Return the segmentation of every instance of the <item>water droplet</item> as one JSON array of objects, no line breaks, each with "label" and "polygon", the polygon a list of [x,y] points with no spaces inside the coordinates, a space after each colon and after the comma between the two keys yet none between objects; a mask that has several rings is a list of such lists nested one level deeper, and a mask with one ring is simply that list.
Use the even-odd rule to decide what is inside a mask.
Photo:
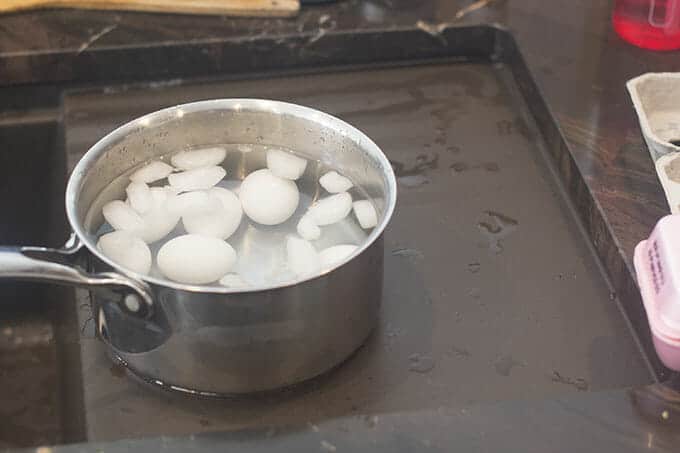
[{"label": "water droplet", "polygon": [[321,446],[325,451],[334,452],[338,449],[334,446],[334,445],[327,441],[326,440],[322,440],[321,442]]},{"label": "water droplet", "polygon": [[500,254],[504,249],[501,239],[505,238],[514,231],[515,231],[519,224],[517,220],[498,212],[489,210],[484,212],[484,213],[488,220],[480,220],[477,225],[480,232],[486,236],[489,243],[489,249],[496,254]]},{"label": "water droplet", "polygon": [[424,258],[423,253],[416,249],[401,247],[403,248],[397,248],[392,250],[391,254],[394,256],[410,258],[415,259],[420,259]]},{"label": "water droplet", "polygon": [[452,346],[449,352],[449,355],[451,355],[455,357],[466,358],[471,357],[471,353],[466,349],[457,347],[456,346]]},{"label": "water droplet", "polygon": [[510,376],[511,370],[516,367],[524,366],[524,364],[515,360],[511,356],[507,355],[508,356],[499,356],[494,364],[496,371],[499,375],[506,377]]},{"label": "water droplet", "polygon": [[397,180],[400,185],[407,188],[416,188],[430,183],[430,179],[423,175],[411,175],[409,176],[398,177]]},{"label": "water droplet", "polygon": [[450,169],[457,173],[463,172],[467,170],[468,170],[469,166],[467,163],[463,162],[457,162],[450,165]]},{"label": "water droplet", "polygon": [[365,415],[363,418],[364,422],[368,427],[372,429],[376,427],[379,421],[379,417],[375,415]]},{"label": "water droplet", "polygon": [[467,295],[473,299],[477,300],[478,299],[481,297],[481,290],[478,288],[470,288],[472,289],[468,290]]},{"label": "water droplet", "polygon": [[498,164],[494,162],[489,162],[482,164],[482,168],[487,171],[492,172],[496,172],[500,171],[500,168]]},{"label": "water droplet", "polygon": [[473,262],[468,264],[468,270],[472,273],[474,274],[479,272],[481,268],[481,264],[477,262]]},{"label": "water droplet", "polygon": [[415,353],[408,357],[409,363],[409,370],[419,373],[426,373],[432,370],[435,366],[435,362],[432,356]]},{"label": "water droplet", "polygon": [[589,387],[588,383],[585,379],[581,378],[572,378],[561,375],[558,371],[554,370],[552,376],[552,381],[561,384],[570,385],[574,387],[580,391],[587,391]]}]

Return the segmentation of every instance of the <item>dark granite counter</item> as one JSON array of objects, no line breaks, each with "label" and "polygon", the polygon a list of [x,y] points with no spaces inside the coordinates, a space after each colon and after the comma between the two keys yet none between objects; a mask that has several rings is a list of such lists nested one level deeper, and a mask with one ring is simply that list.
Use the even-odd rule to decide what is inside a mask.
[{"label": "dark granite counter", "polygon": [[[648,71],[677,71],[680,67],[677,53],[651,53],[627,45],[616,36],[609,25],[609,1],[575,0],[566,5],[558,0],[505,0],[457,17],[471,1],[439,0],[416,2],[401,0],[351,0],[328,5],[307,7],[294,19],[239,19],[82,11],[44,11],[0,17],[0,125],[57,120],[63,88],[131,84],[150,88],[177,85],[188,79],[225,77],[241,72],[251,59],[280,50],[279,55],[291,55],[314,62],[328,57],[328,48],[320,54],[319,47],[334,34],[416,25],[432,32],[440,24],[498,23],[510,29],[568,143],[575,168],[586,184],[567,187],[616,292],[632,324],[645,325],[632,270],[632,249],[668,210],[624,87],[625,80]],[[330,420],[327,425],[291,427],[272,441],[274,430],[187,438],[179,440],[155,439],[82,447],[65,447],[64,451],[133,449],[167,451],[211,450],[248,447],[256,451],[295,449],[330,451],[381,449],[385,451],[446,450],[454,445],[469,450],[552,451],[636,451],[641,450],[672,451],[678,440],[675,384],[600,393],[581,393],[555,400],[512,402],[430,412],[386,415],[379,420],[358,418]],[[423,438],[418,428],[426,425],[435,426],[438,438]],[[643,349],[649,350],[649,335],[643,328],[636,331]],[[664,382],[669,375],[656,363],[651,365]]]}]

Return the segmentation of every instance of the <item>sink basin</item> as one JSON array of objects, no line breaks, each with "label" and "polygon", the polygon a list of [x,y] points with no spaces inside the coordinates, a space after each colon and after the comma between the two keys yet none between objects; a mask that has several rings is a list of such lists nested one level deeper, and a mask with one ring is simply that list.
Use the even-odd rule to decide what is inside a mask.
[{"label": "sink basin", "polygon": [[[73,291],[67,288],[23,282],[3,282],[0,286],[0,406],[0,448],[22,447],[78,441],[83,439],[82,392],[77,348],[78,336]],[[0,187],[0,205],[5,213],[4,220],[0,225],[0,243],[4,245],[29,244],[58,246],[68,234],[62,206],[65,177],[64,154],[57,152],[58,123],[54,122],[4,123],[0,129],[0,143],[4,144],[0,157],[0,170],[3,183]]]}]

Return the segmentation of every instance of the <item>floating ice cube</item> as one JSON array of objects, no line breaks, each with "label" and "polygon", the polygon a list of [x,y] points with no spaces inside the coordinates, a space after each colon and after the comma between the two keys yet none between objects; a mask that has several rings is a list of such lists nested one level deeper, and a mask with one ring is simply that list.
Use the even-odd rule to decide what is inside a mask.
[{"label": "floating ice cube", "polygon": [[139,214],[129,205],[119,200],[114,200],[104,205],[102,209],[102,213],[106,221],[110,224],[113,229],[117,230],[132,231],[139,230],[143,225],[143,220]]},{"label": "floating ice cube", "polygon": [[320,269],[320,259],[318,254],[311,243],[306,240],[292,236],[288,236],[286,243],[288,266],[295,274],[301,277],[315,274]]},{"label": "floating ice cube", "polygon": [[240,288],[248,286],[248,284],[239,274],[235,273],[230,273],[223,276],[219,281],[220,284],[226,287],[233,288]]},{"label": "floating ice cube", "polygon": [[277,149],[269,149],[266,153],[266,158],[267,166],[272,173],[278,177],[292,180],[296,180],[303,174],[307,164],[307,160],[303,158],[296,156],[292,153]]},{"label": "floating ice cube", "polygon": [[299,190],[293,181],[275,176],[269,169],[260,169],[248,175],[242,182],[239,194],[243,210],[249,218],[258,223],[266,225],[275,225],[285,222],[296,210],[299,200]]},{"label": "floating ice cube", "polygon": [[153,206],[160,206],[172,197],[176,196],[175,195],[174,191],[167,189],[168,185],[167,187],[153,187],[149,188],[150,192],[152,198]]},{"label": "floating ice cube", "polygon": [[329,171],[322,176],[319,180],[320,185],[329,193],[338,193],[345,192],[351,188],[354,184],[349,179],[341,175],[335,171]]},{"label": "floating ice cube", "polygon": [[170,185],[182,191],[204,190],[213,187],[225,177],[226,173],[224,168],[217,166],[205,167],[189,170],[183,172],[170,174],[168,178]]},{"label": "floating ice cube", "polygon": [[317,224],[314,221],[310,215],[304,215],[300,220],[297,225],[297,231],[300,236],[304,239],[310,241],[319,239],[321,235],[321,230]]},{"label": "floating ice cube", "polygon": [[338,263],[342,261],[353,253],[358,247],[354,245],[337,245],[325,249],[319,252],[319,257],[322,268],[328,268],[332,267]]},{"label": "floating ice cube", "polygon": [[171,157],[171,163],[176,167],[183,170],[190,170],[205,167],[216,166],[223,162],[226,156],[226,149],[219,147],[210,147],[201,149],[181,151]]},{"label": "floating ice cube", "polygon": [[170,211],[166,203],[162,203],[155,206],[142,217],[143,223],[141,228],[132,232],[149,244],[156,242],[164,238],[174,229],[179,221],[180,216]]},{"label": "floating ice cube", "polygon": [[122,267],[141,274],[147,274],[151,267],[152,261],[150,249],[142,240],[125,231],[116,231],[102,235],[97,242],[97,247],[103,254]]},{"label": "floating ice cube", "polygon": [[350,194],[345,192],[329,196],[316,202],[309,208],[308,213],[317,225],[323,226],[335,223],[345,218],[352,209],[352,199]]},{"label": "floating ice cube", "polygon": [[207,192],[208,197],[217,200],[217,208],[209,210],[196,210],[190,211],[182,216],[183,225],[188,233],[214,237],[222,239],[226,239],[232,235],[239,227],[242,217],[243,212],[239,198],[229,190],[219,187],[213,187]]},{"label": "floating ice cube", "polygon": [[149,187],[146,183],[133,181],[127,186],[126,191],[130,205],[134,210],[141,214],[145,213],[151,209],[154,203],[153,196]]},{"label": "floating ice cube", "polygon": [[362,228],[367,229],[375,227],[378,223],[378,219],[376,211],[372,203],[368,200],[360,200],[353,203],[353,209],[356,217],[358,221]]},{"label": "floating ice cube", "polygon": [[231,270],[236,261],[236,251],[227,243],[221,239],[197,235],[189,234],[174,238],[163,245],[157,255],[157,264],[164,276],[174,281],[190,284],[206,284],[218,281],[222,277]]},{"label": "floating ice cube", "polygon": [[173,172],[173,167],[163,162],[158,161],[154,161],[137,170],[130,175],[130,180],[136,182],[151,183],[165,178]]},{"label": "floating ice cube", "polygon": [[209,197],[208,191],[198,190],[197,191],[185,192],[168,199],[167,204],[168,210],[175,215],[182,216],[189,214],[202,213],[213,210],[219,209],[219,203],[213,198]]}]

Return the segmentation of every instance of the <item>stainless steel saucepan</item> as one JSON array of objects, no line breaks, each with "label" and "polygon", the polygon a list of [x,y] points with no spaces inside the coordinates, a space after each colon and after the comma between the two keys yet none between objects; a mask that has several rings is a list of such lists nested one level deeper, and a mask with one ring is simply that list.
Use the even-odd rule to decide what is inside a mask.
[{"label": "stainless steel saucepan", "polygon": [[[340,363],[361,345],[376,324],[383,285],[383,232],[392,215],[396,201],[396,181],[388,159],[374,143],[359,130],[334,117],[306,107],[276,101],[249,99],[218,99],[182,105],[154,112],[124,125],[101,139],[84,155],[69,178],[65,200],[67,216],[74,234],[65,247],[59,250],[30,247],[0,248],[0,277],[55,282],[91,288],[94,312],[99,334],[115,355],[134,373],[148,381],[176,390],[213,395],[225,395],[264,391],[294,384],[319,375]],[[330,271],[284,285],[255,287],[240,290],[219,287],[186,285],[126,271],[97,250],[95,233],[103,221],[98,212],[102,190],[131,168],[146,161],[193,144],[243,143],[284,146],[318,160],[350,177],[372,199],[379,214],[379,224],[355,254]],[[87,266],[76,265],[84,255]]]}]

